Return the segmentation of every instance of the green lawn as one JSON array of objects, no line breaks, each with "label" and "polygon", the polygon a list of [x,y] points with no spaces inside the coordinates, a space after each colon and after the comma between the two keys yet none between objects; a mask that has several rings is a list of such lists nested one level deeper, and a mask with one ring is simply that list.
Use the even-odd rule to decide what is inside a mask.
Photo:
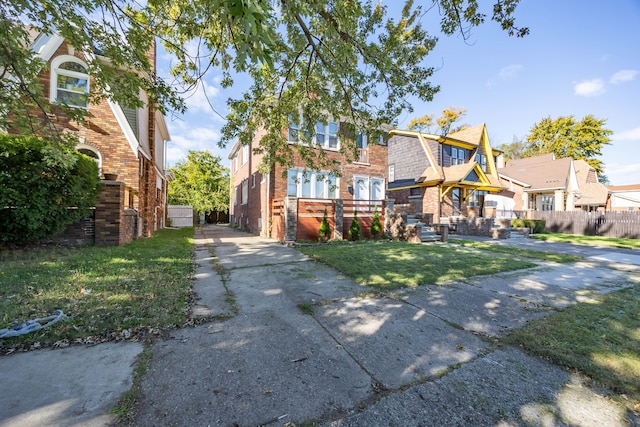
[{"label": "green lawn", "polygon": [[484,242],[459,239],[450,239],[449,242],[454,244],[469,248],[473,248],[491,252],[505,254],[527,258],[563,263],[576,262],[582,259],[582,257],[578,256],[549,252],[540,251],[515,247],[507,245],[500,245]]},{"label": "green lawn", "polygon": [[58,308],[71,318],[33,333],[0,341],[5,353],[13,347],[24,348],[68,343],[80,338],[99,341],[114,338],[125,331],[134,334],[141,327],[161,328],[183,324],[186,320],[187,303],[190,293],[190,279],[192,272],[193,229],[160,230],[150,238],[138,240],[122,247],[50,248],[27,252],[0,260],[0,328],[10,328],[27,320],[50,315]]},{"label": "green lawn", "polygon": [[402,242],[363,242],[352,244],[315,245],[300,247],[300,251],[338,270],[357,281],[379,290],[390,290],[461,279],[473,276],[527,268],[536,265],[527,261],[476,251],[471,251],[452,245],[425,245]]},{"label": "green lawn", "polygon": [[513,332],[511,336],[506,338],[507,343],[518,345],[534,355],[540,356],[562,366],[577,370],[589,376],[598,384],[606,387],[619,394],[625,394],[634,402],[640,404],[640,284],[635,287],[597,297],[595,302],[577,304],[545,318],[529,322],[525,328]]},{"label": "green lawn", "polygon": [[579,244],[583,245],[605,247],[610,247],[628,249],[640,249],[640,239],[618,238],[595,236],[589,236],[569,234],[553,233],[545,233],[532,235],[530,237],[535,239],[556,242]]}]

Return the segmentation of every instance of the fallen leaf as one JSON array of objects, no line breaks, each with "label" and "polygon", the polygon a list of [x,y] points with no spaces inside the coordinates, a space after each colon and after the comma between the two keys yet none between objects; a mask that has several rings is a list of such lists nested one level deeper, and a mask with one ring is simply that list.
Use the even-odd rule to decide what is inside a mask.
[{"label": "fallen leaf", "polygon": [[460,344],[459,344],[455,347],[459,350],[463,350],[464,348],[464,346]]}]

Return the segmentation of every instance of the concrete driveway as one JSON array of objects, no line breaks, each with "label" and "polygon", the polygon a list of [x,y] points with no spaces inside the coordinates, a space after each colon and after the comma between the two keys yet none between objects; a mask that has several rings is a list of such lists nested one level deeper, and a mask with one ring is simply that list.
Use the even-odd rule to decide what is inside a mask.
[{"label": "concrete driveway", "polygon": [[[173,339],[154,344],[152,365],[142,383],[145,393],[136,423],[141,426],[164,425],[217,425],[224,426],[281,425],[314,421],[321,425],[401,426],[408,425],[628,425],[638,420],[603,395],[587,387],[580,377],[527,355],[514,348],[502,347],[494,339],[558,308],[587,299],[595,293],[611,291],[640,282],[640,275],[634,267],[640,258],[625,258],[626,271],[609,269],[607,260],[589,260],[572,266],[547,264],[529,270],[476,278],[443,286],[425,286],[386,297],[360,296],[366,289],[333,270],[312,261],[297,251],[274,242],[216,226],[208,226],[197,230],[199,272],[210,279],[196,281],[196,291],[203,297],[198,303],[220,319],[194,328],[175,331]],[[206,300],[206,288],[218,287],[216,299]],[[595,254],[607,258],[615,252]],[[225,295],[226,304],[220,305],[221,295]]]}]

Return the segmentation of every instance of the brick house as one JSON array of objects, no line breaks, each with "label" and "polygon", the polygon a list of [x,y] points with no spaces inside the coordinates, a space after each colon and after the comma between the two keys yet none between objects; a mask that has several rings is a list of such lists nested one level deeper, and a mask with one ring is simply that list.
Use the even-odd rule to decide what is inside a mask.
[{"label": "brick house", "polygon": [[404,130],[391,130],[388,145],[388,189],[389,197],[395,200],[396,209],[411,214],[422,214],[432,223],[446,222],[453,218],[481,217],[483,213],[484,195],[497,193],[504,189],[498,178],[496,165],[502,163],[502,152],[491,147],[485,124],[443,136]]},{"label": "brick house", "polygon": [[553,153],[509,161],[504,167],[497,169],[501,182],[508,190],[515,203],[514,210],[547,211],[568,211],[581,210],[590,211],[605,210],[609,191],[603,184],[599,183],[597,173],[586,161],[567,158],[556,159]]},{"label": "brick house", "polygon": [[[253,152],[266,131],[258,132],[250,145],[234,144],[228,156],[231,161],[231,185],[230,222],[253,233],[282,240],[317,240],[317,233],[324,209],[328,211],[334,238],[342,238],[349,226],[353,211],[357,209],[359,221],[365,226],[370,225],[372,211],[377,207],[382,215],[385,196],[387,161],[387,136],[360,134],[354,137],[358,151],[357,161],[349,162],[339,150],[343,134],[339,132],[343,122],[317,123],[313,143],[323,146],[328,158],[340,162],[339,177],[328,170],[315,171],[307,169],[301,159],[296,159],[292,167],[286,168],[278,164],[263,174],[258,169],[264,155]],[[300,144],[298,126],[290,122],[290,127],[284,131],[290,144]]]},{"label": "brick house", "polygon": [[[163,115],[157,108],[148,104],[146,95],[142,92],[140,96],[146,107],[137,109],[127,108],[105,99],[96,104],[89,104],[87,95],[91,89],[91,77],[88,72],[85,53],[76,50],[57,34],[43,34],[33,34],[32,50],[49,64],[38,76],[51,103],[60,101],[72,107],[85,109],[88,113],[86,122],[81,124],[70,121],[59,107],[52,105],[51,119],[59,129],[77,134],[79,142],[76,148],[81,152],[94,158],[98,164],[103,184],[99,195],[93,220],[94,244],[99,245],[120,245],[139,237],[146,237],[165,225],[167,198],[167,178],[165,170],[166,143],[170,138]],[[155,49],[149,53],[151,61],[155,65]]]}]

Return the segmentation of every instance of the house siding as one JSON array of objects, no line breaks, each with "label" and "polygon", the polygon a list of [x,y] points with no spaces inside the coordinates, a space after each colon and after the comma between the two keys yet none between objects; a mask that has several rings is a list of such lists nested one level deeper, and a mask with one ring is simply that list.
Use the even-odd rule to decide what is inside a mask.
[{"label": "house siding", "polygon": [[394,166],[395,180],[398,181],[406,179],[410,179],[414,180],[422,175],[428,164],[427,156],[420,142],[417,137],[400,135],[394,135],[389,139],[388,146],[388,164]]}]

